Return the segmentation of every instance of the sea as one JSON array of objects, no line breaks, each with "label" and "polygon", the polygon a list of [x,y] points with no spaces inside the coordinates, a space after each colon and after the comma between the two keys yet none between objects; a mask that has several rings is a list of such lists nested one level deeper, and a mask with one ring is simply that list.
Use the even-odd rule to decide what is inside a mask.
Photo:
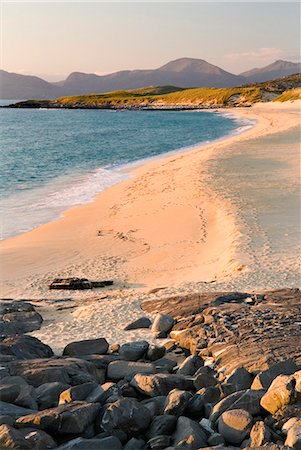
[{"label": "sea", "polygon": [[[140,111],[37,109],[23,109],[1,108],[0,113],[0,135],[1,139],[0,166],[1,171],[0,188],[1,240],[30,230],[40,225],[61,218],[66,209],[91,202],[96,194],[113,185],[129,178],[131,169],[135,166],[169,153],[187,151],[197,146],[203,146],[229,135],[242,132],[253,125],[251,121],[215,111]],[[2,105],[15,102],[6,100],[0,103]]]}]

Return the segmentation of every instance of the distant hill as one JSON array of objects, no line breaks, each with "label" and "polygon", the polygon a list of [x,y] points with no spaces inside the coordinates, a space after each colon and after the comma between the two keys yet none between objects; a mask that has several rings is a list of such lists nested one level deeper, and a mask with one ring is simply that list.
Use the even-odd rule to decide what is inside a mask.
[{"label": "distant hill", "polygon": [[255,68],[251,70],[241,73],[240,75],[247,79],[250,82],[261,82],[294,74],[301,72],[301,63],[296,63],[280,60],[278,60],[273,63],[267,66],[260,68]]},{"label": "distant hill", "polygon": [[61,96],[80,95],[95,93],[102,93],[120,90],[128,90],[142,88],[146,86],[162,86],[173,85],[181,88],[206,87],[215,87],[219,88],[240,86],[252,82],[258,82],[281,77],[301,71],[300,64],[283,61],[278,61],[266,67],[259,69],[253,69],[240,75],[235,75],[205,61],[201,59],[189,58],[181,58],[170,62],[156,69],[150,70],[125,70],[103,76],[78,72],[73,72],[64,80],[55,83],[51,83],[36,77],[0,71],[0,99],[53,99]]},{"label": "distant hill", "polygon": [[36,76],[22,75],[14,73],[7,72],[3,70],[0,70],[0,99],[44,99],[55,98],[60,95],[62,95],[61,90],[52,84]]},{"label": "distant hill", "polygon": [[260,102],[295,100],[300,98],[301,74],[298,74],[275,80],[243,86],[227,88],[179,88],[172,86],[147,87],[134,90],[122,90],[98,94],[70,96],[61,97],[55,100],[29,100],[10,105],[10,107],[19,108],[57,108],[80,109],[183,109],[214,108],[232,106],[251,106],[253,103]]}]

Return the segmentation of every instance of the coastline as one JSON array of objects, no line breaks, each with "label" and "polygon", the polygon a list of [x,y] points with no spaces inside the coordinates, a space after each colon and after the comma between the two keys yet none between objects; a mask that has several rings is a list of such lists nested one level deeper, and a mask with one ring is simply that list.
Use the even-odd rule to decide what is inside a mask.
[{"label": "coastline", "polygon": [[[42,329],[32,334],[46,342],[54,342],[54,347],[58,352],[72,335],[75,340],[103,335],[120,342],[141,337],[141,330],[124,333],[121,328],[129,321],[141,316],[140,302],[148,298],[196,289],[215,290],[232,282],[249,268],[245,256],[238,254],[242,231],[237,222],[237,212],[233,203],[214,192],[208,182],[208,163],[236,144],[286,130],[299,124],[299,103],[289,104],[265,104],[242,110],[225,110],[256,121],[255,127],[241,134],[235,135],[201,148],[158,159],[132,170],[133,177],[98,194],[93,203],[67,210],[63,218],[41,226],[34,230],[2,242],[2,297],[33,299],[40,306],[45,322]],[[55,276],[76,276],[94,279],[114,279],[115,285],[106,291],[81,292],[48,291],[48,284]],[[157,294],[149,294],[150,288],[167,287]],[[152,340],[149,331],[144,331],[145,339]]]}]

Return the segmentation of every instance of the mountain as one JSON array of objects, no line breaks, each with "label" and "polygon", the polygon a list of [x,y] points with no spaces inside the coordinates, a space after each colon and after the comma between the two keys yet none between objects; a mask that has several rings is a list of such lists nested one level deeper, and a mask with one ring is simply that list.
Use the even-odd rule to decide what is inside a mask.
[{"label": "mountain", "polygon": [[243,72],[239,75],[247,79],[248,82],[262,82],[282,77],[298,73],[301,71],[301,63],[296,63],[280,60],[278,60],[273,63],[267,66],[260,68],[255,68],[251,70]]},{"label": "mountain", "polygon": [[238,76],[225,71],[218,67],[200,59],[186,58],[182,58],[170,62],[157,69],[149,70],[125,70],[102,76],[77,72],[72,73],[63,81],[56,83],[49,83],[36,77],[34,77],[12,74],[3,71],[1,75],[0,98],[38,99],[53,98],[65,95],[76,95],[92,93],[100,93],[123,89],[135,89],[146,86],[175,85],[181,87],[198,87],[202,86],[211,87],[231,87],[241,84],[245,81],[243,77]]},{"label": "mountain", "polygon": [[45,99],[54,98],[60,95],[61,92],[59,88],[48,82],[36,76],[22,75],[14,73],[7,72],[3,70],[0,70],[0,99]]},{"label": "mountain", "polygon": [[51,83],[36,77],[0,71],[0,99],[53,99],[61,96],[80,95],[95,93],[104,93],[119,90],[136,89],[148,86],[161,86],[172,85],[184,88],[191,87],[235,87],[251,82],[259,82],[286,76],[300,71],[300,64],[280,60],[264,68],[256,68],[239,75],[235,75],[205,61],[201,59],[189,58],[181,58],[170,62],[156,69],[150,70],[125,70],[105,75],[88,74],[79,72],[73,72],[63,81]]}]

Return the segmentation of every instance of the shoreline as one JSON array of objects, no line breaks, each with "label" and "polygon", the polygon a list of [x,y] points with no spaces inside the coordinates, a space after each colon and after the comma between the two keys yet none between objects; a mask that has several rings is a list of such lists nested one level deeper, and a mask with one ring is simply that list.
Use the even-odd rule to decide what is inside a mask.
[{"label": "shoreline", "polygon": [[[195,292],[250,289],[245,282],[239,286],[240,277],[248,274],[248,255],[238,255],[243,232],[237,220],[239,211],[231,199],[224,198],[210,186],[210,163],[232,149],[237,144],[243,144],[254,138],[259,138],[288,129],[299,123],[298,104],[272,108],[264,106],[248,109],[245,113],[248,118],[257,119],[256,125],[248,131],[202,148],[159,159],[133,169],[133,177],[98,194],[93,203],[67,210],[64,218],[41,226],[34,230],[2,242],[2,297],[29,299],[37,306],[44,319],[43,328],[30,334],[50,344],[58,354],[70,339],[79,340],[106,336],[111,343],[143,339],[153,342],[154,338],[149,330],[123,331],[123,327],[129,322],[145,315],[140,308],[142,301]],[[114,285],[107,289],[96,289],[92,291],[49,291],[48,284],[57,276],[62,277],[75,276],[93,279],[114,279]],[[150,292],[154,288],[161,288],[155,293]],[[253,288],[266,288],[263,284]]]},{"label": "shoreline", "polygon": [[[40,244],[39,250],[43,250],[42,245],[49,245],[49,239],[56,241],[61,232],[63,233],[60,239],[63,243],[68,227],[72,229],[74,225],[91,230],[85,218],[85,214],[94,214],[95,232],[98,233],[96,221],[102,222],[103,218],[98,219],[95,215],[102,206],[100,202],[104,202],[108,211],[110,199],[115,200],[123,189],[131,189],[131,185],[135,185],[140,177],[152,177],[150,172],[154,170],[165,170],[165,166],[181,164],[187,159],[196,158],[199,164],[210,159],[211,155],[219,151],[226,146],[253,138],[287,129],[298,123],[298,117],[288,123],[284,120],[280,120],[276,125],[275,118],[266,118],[266,114],[271,114],[271,110],[277,113],[281,111],[288,114],[290,110],[289,105],[277,105],[265,104],[239,111],[239,118],[245,118],[256,121],[255,125],[250,129],[242,133],[227,136],[207,145],[183,152],[179,151],[172,152],[173,154],[165,156],[159,155],[154,160],[141,164],[129,171],[131,178],[108,188],[96,195],[91,203],[70,208],[63,212],[63,217],[39,226],[31,231],[6,239],[1,242],[4,252],[9,258],[13,252],[18,252],[18,248],[29,249],[32,245],[35,249]],[[209,204],[212,199],[212,193],[207,189],[206,195],[202,195],[203,207],[206,211],[207,220],[215,227],[215,232],[220,234],[218,223],[224,222],[228,228],[231,235],[240,232],[235,227],[233,217],[229,217],[230,206],[216,198],[214,207]],[[119,239],[126,241],[133,241],[131,237],[125,235]],[[236,108],[232,110],[228,109],[224,112],[238,115]],[[222,217],[218,217],[213,213],[213,209],[217,210]],[[206,279],[211,278],[207,272]],[[45,232],[47,239],[42,236]],[[82,232],[81,239],[85,240]],[[191,161],[187,161],[189,167]],[[27,261],[31,262],[27,255]],[[232,259],[228,257],[228,263]],[[197,175],[194,170],[193,176]],[[195,217],[190,218],[193,222]],[[177,170],[182,169],[177,166]],[[68,247],[68,238],[66,242]]]}]

